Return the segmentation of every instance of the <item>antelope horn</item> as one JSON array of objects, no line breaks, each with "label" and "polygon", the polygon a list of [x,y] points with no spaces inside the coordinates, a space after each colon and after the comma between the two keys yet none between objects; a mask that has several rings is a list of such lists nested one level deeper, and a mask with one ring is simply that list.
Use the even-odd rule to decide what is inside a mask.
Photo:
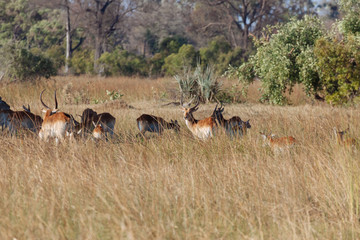
[{"label": "antelope horn", "polygon": [[46,105],[45,104],[42,99],[42,95],[45,90],[45,89],[41,92],[40,96],[40,100],[42,104],[45,108],[49,109],[51,108]]},{"label": "antelope horn", "polygon": [[216,111],[218,104],[218,102],[215,107],[214,112]]},{"label": "antelope horn", "polygon": [[[195,109],[200,103],[199,98],[198,99],[196,105],[190,109]],[[193,100],[194,99],[190,100],[193,101]],[[191,103],[191,102],[190,101],[190,103]]]},{"label": "antelope horn", "polygon": [[220,105],[219,111],[222,112],[224,111],[223,103],[221,101],[221,107]]},{"label": "antelope horn", "polygon": [[54,93],[55,99],[55,109],[58,109],[58,104],[56,94],[56,89],[55,91],[55,95]]},{"label": "antelope horn", "polygon": [[191,99],[188,103],[189,107],[191,103],[192,103],[195,98],[195,97]]},{"label": "antelope horn", "polygon": [[181,94],[180,103],[180,104],[183,108],[183,94]]}]

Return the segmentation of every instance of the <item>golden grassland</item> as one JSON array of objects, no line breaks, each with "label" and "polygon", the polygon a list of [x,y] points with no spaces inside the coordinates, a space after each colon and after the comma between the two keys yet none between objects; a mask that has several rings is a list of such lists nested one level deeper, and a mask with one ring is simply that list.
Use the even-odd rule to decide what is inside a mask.
[{"label": "golden grassland", "polygon": [[[336,239],[360,239],[359,209],[360,193],[360,149],[351,149],[336,145],[332,130],[334,126],[341,130],[350,127],[349,136],[359,137],[360,113],[357,108],[342,108],[325,105],[312,105],[297,86],[292,97],[293,105],[284,107],[272,106],[257,103],[258,94],[256,85],[251,87],[247,101],[241,104],[230,104],[225,107],[224,117],[238,115],[244,120],[251,119],[252,127],[245,138],[232,140],[220,133],[211,140],[204,142],[193,138],[185,125],[179,106],[161,105],[176,100],[177,84],[171,79],[103,78],[73,77],[59,77],[52,80],[44,80],[36,84],[16,83],[0,85],[0,95],[15,109],[20,109],[23,104],[30,104],[33,112],[41,114],[39,94],[45,87],[44,100],[49,106],[54,106],[53,90],[58,88],[59,108],[76,116],[89,106],[98,112],[108,111],[117,118],[115,129],[116,136],[112,141],[96,143],[90,140],[67,141],[57,146],[51,141],[47,143],[42,142],[35,136],[20,134],[16,137],[2,136],[0,140],[0,239]],[[158,115],[167,120],[176,119],[181,123],[181,132],[166,131],[162,138],[150,133],[146,140],[133,138],[137,132],[135,119],[143,113]],[[283,136],[292,135],[299,141],[296,147],[281,154],[274,154],[268,147],[263,147],[259,132],[264,130]],[[210,115],[215,104],[202,105],[194,115],[199,119]],[[109,101],[106,90],[119,90],[124,95],[121,100]],[[224,85],[231,86],[231,80]]]}]

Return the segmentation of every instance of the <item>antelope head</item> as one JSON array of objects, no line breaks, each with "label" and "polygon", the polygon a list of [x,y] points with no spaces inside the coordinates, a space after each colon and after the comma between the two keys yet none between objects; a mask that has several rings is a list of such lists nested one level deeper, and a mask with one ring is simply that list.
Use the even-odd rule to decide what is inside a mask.
[{"label": "antelope head", "polygon": [[247,129],[248,127],[250,130],[251,126],[251,125],[249,121],[250,121],[250,119],[248,120],[244,122],[243,122]]},{"label": "antelope head", "polygon": [[101,124],[102,123],[95,123],[93,120],[92,123],[94,127],[93,134],[92,134],[95,140],[96,139],[100,139],[102,138],[104,134],[104,130]]},{"label": "antelope head", "polygon": [[223,119],[222,112],[223,114],[224,108],[222,102],[219,103],[221,104],[219,108],[217,108],[218,104],[217,102],[217,106],[216,104],[215,108],[213,112],[213,115],[212,116],[219,120]]},{"label": "antelope head", "polygon": [[198,106],[200,103],[200,101],[198,100],[196,105],[195,106],[190,108],[191,107],[189,107],[191,103],[194,99],[194,98],[189,102],[185,105],[188,107],[185,107],[183,103],[183,99],[181,96],[180,104],[184,113],[184,119],[187,120],[191,121],[193,118],[192,113],[198,110]]},{"label": "antelope head", "polygon": [[177,120],[173,121],[172,119],[170,122],[171,129],[172,128],[176,131],[174,132],[179,132],[180,130],[180,126]]}]

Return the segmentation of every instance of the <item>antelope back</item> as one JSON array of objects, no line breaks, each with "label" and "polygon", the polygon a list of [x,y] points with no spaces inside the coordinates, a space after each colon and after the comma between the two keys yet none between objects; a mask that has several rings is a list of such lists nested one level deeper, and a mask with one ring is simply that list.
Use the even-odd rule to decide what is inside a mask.
[{"label": "antelope back", "polygon": [[165,120],[162,119],[162,118],[147,114],[142,114],[141,116],[136,119],[138,128],[140,132],[145,133],[146,131],[153,132],[161,132],[164,127]]},{"label": "antelope back", "polygon": [[4,101],[3,101],[1,97],[0,98],[0,110],[10,110],[10,106]]},{"label": "antelope back", "polygon": [[84,110],[81,117],[81,125],[85,132],[86,131],[91,131],[93,129],[93,125],[92,122],[96,122],[98,121],[98,117],[97,112],[89,108],[88,108]]}]

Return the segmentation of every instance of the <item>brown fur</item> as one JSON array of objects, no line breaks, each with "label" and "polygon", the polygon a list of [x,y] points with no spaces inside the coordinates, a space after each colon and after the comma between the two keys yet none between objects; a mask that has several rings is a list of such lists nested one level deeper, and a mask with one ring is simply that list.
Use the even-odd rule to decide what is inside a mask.
[{"label": "brown fur", "polygon": [[242,136],[246,134],[247,132],[247,128],[251,128],[251,126],[249,122],[249,120],[245,122],[238,116],[233,116],[233,117],[229,119],[225,119],[222,114],[223,110],[224,112],[224,106],[223,108],[221,103],[221,105],[217,110],[217,104],[216,106],[213,114],[219,123],[225,130],[227,134],[231,136],[238,135]]},{"label": "brown fur", "polygon": [[274,138],[270,135],[266,135],[262,133],[259,133],[263,136],[264,140],[270,147],[273,151],[281,151],[286,148],[289,148],[296,144],[297,142],[295,138],[291,136],[282,137],[278,138]]},{"label": "brown fur", "polygon": [[73,117],[70,115],[63,112],[58,112],[57,106],[56,91],[55,92],[55,109],[51,109],[47,106],[46,106],[42,100],[42,93],[46,90],[43,90],[40,95],[40,100],[43,105],[48,110],[42,110],[45,112],[43,121],[41,129],[39,132],[39,137],[42,139],[47,140],[51,137],[55,138],[56,141],[64,139],[65,136],[68,135],[72,136],[74,129],[74,124]]},{"label": "brown fur", "polygon": [[355,146],[357,142],[357,140],[353,138],[346,136],[348,129],[347,129],[343,131],[337,131],[337,130],[334,126],[334,133],[336,140],[337,144],[347,146]]},{"label": "brown fur", "polygon": [[199,103],[195,105],[197,106],[190,108],[181,107],[184,113],[184,118],[187,126],[192,133],[197,137],[201,139],[206,139],[213,136],[213,134],[214,130],[217,125],[215,118],[213,115],[207,118],[200,120],[195,119],[192,113],[198,110],[197,105],[198,107]]},{"label": "brown fur", "polygon": [[112,136],[114,132],[114,127],[116,122],[116,118],[111,115],[112,114],[106,112],[98,114],[93,110],[89,108],[88,108],[83,111],[81,119],[81,122],[78,129],[77,130],[81,129],[82,134],[88,133],[92,133],[94,129],[94,125],[91,123],[101,124],[104,131],[106,137],[107,137],[107,133],[110,133]]},{"label": "brown fur", "polygon": [[104,130],[102,126],[100,125],[102,124],[97,124],[94,129],[92,134],[94,139],[102,139],[104,134]]},{"label": "brown fur", "polygon": [[9,127],[9,131],[12,133],[16,132],[17,130],[21,128],[23,129],[27,129],[33,132],[35,132],[39,131],[43,120],[42,119],[41,117],[30,112],[29,108],[28,111],[23,111],[1,110],[0,113],[0,123],[2,127]]},{"label": "brown fur", "polygon": [[180,126],[176,120],[174,122],[172,119],[170,123],[164,120],[163,118],[151,115],[146,114],[142,114],[139,118],[136,119],[138,128],[140,132],[137,136],[140,134],[144,135],[146,131],[152,132],[156,132],[160,135],[162,133],[164,129],[174,129],[176,132],[180,130]]}]

